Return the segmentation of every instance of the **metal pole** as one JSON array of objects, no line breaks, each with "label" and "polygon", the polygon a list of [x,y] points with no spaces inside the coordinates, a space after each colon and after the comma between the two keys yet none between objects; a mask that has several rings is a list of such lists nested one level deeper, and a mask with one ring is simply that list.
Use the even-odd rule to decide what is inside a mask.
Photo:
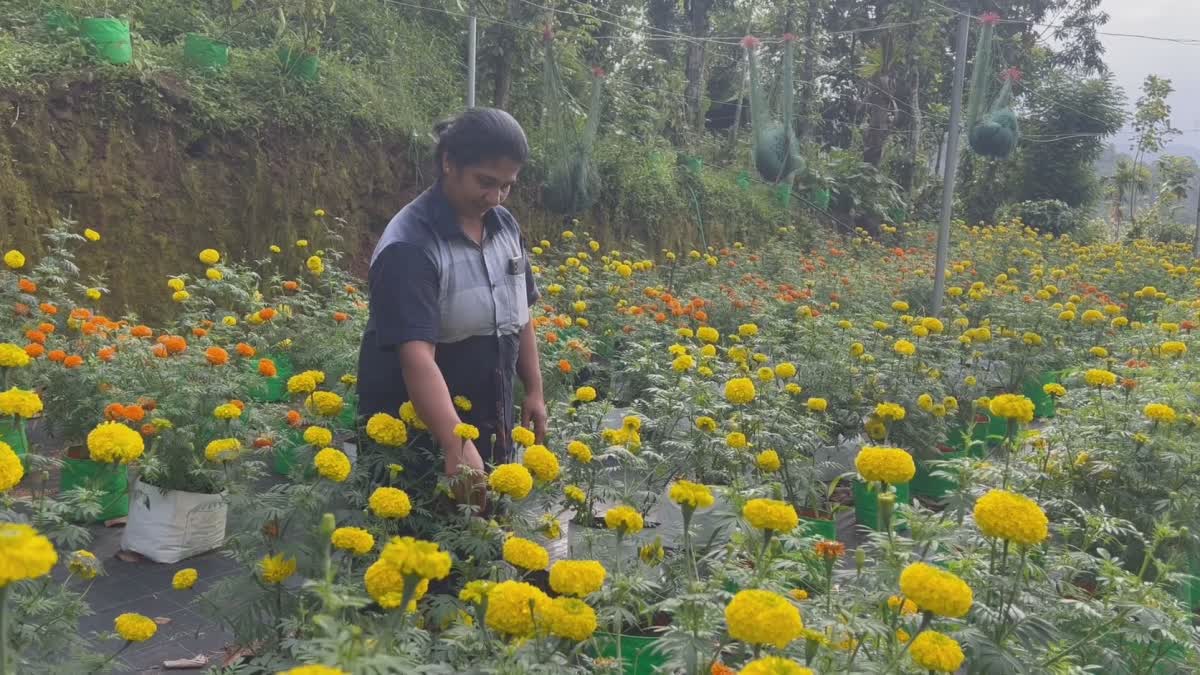
[{"label": "metal pole", "polygon": [[477,35],[477,18],[472,14],[468,19],[469,25],[468,65],[467,102],[467,108],[473,108],[476,104],[476,57]]},{"label": "metal pole", "polygon": [[1193,258],[1200,258],[1200,181],[1198,179],[1197,189],[1196,228],[1193,241]]},{"label": "metal pole", "polygon": [[931,304],[931,313],[935,316],[940,315],[945,289],[945,271],[947,266],[951,220],[959,152],[959,142],[961,134],[962,99],[966,66],[966,57],[970,20],[970,16],[965,12],[959,15],[956,46],[956,57],[946,155],[941,216],[937,244],[933,296]]}]

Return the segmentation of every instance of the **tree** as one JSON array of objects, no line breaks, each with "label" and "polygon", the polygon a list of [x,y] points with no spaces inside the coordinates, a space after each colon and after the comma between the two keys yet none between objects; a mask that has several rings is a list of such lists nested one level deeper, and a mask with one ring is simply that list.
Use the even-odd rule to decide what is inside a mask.
[{"label": "tree", "polygon": [[[1171,80],[1151,74],[1147,76],[1142,86],[1142,95],[1138,100],[1133,122],[1134,138],[1132,146],[1134,150],[1134,172],[1141,166],[1141,162],[1147,153],[1158,153],[1165,147],[1171,136],[1181,133],[1171,125],[1171,107],[1166,100],[1174,91]],[[1130,201],[1130,221],[1135,220],[1137,190],[1131,190],[1129,195]]]},{"label": "tree", "polygon": [[1114,175],[1108,179],[1108,193],[1111,199],[1116,238],[1120,241],[1122,218],[1122,210],[1127,198],[1132,203],[1138,194],[1143,194],[1150,189],[1151,177],[1149,170],[1144,167],[1138,167],[1127,157],[1123,156],[1118,159]]}]

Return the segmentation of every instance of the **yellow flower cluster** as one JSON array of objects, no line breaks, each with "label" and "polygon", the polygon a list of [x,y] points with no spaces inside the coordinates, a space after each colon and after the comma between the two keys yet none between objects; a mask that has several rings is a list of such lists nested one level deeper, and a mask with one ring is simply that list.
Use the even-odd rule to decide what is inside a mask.
[{"label": "yellow flower cluster", "polygon": [[491,629],[510,636],[521,637],[532,636],[535,626],[535,613],[540,614],[544,607],[551,602],[549,597],[539,589],[527,583],[518,581],[504,581],[495,585],[488,594],[487,610],[485,616],[485,623]]},{"label": "yellow flower cluster", "polygon": [[726,443],[730,448],[739,449],[745,449],[749,445],[748,440],[744,433],[735,431],[726,435]]},{"label": "yellow flower cluster", "polygon": [[220,260],[220,253],[214,249],[209,248],[201,251],[198,256],[199,260],[206,265],[216,265]]},{"label": "yellow flower cluster", "polygon": [[373,549],[375,541],[373,535],[365,529],[354,527],[339,527],[331,535],[331,544],[336,548],[348,551],[354,555],[364,555]]},{"label": "yellow flower cluster", "polygon": [[914,461],[910,454],[902,449],[881,447],[864,446],[855,458],[855,466],[859,473],[868,482],[883,482],[896,485],[907,483],[912,479],[915,474],[916,469]]},{"label": "yellow flower cluster", "polygon": [[1113,373],[1107,370],[1101,369],[1090,369],[1085,372],[1084,378],[1087,385],[1102,388],[1111,387],[1115,385],[1117,381],[1117,376]]},{"label": "yellow flower cluster", "polygon": [[308,394],[316,391],[317,383],[312,374],[307,372],[294,375],[287,380],[287,389],[290,394]]},{"label": "yellow flower cluster", "polygon": [[523,457],[523,464],[539,481],[548,482],[555,480],[559,476],[560,467],[557,457],[544,446],[540,445],[532,445],[527,448]]},{"label": "yellow flower cluster", "polygon": [[602,564],[593,560],[585,560],[579,561],[563,560],[557,562],[550,568],[549,583],[552,590],[559,594],[582,598],[600,590],[606,577],[606,571]]},{"label": "yellow flower cluster", "polygon": [[1065,396],[1067,392],[1064,386],[1058,383],[1048,383],[1043,386],[1043,390],[1044,394],[1057,398]]},{"label": "yellow flower cluster", "polygon": [[669,491],[669,497],[671,501],[687,509],[693,509],[706,508],[712,506],[714,502],[714,496],[707,486],[684,480],[679,480],[672,485]]},{"label": "yellow flower cluster", "polygon": [[263,557],[259,562],[259,569],[264,582],[270,584],[281,584],[295,573],[297,565],[296,559],[287,557],[281,553]]},{"label": "yellow flower cluster", "polygon": [[198,571],[193,568],[184,568],[175,573],[172,579],[172,587],[176,590],[187,590],[192,588],[198,580]]},{"label": "yellow flower cluster", "polygon": [[753,526],[760,529],[781,532],[788,532],[796,528],[799,523],[799,518],[794,508],[788,503],[777,500],[759,498],[748,501],[743,508],[742,513],[743,517]]},{"label": "yellow flower cluster", "polygon": [[372,513],[378,517],[388,519],[400,519],[405,518],[411,513],[411,502],[407,493],[398,488],[384,486],[376,488],[369,497],[368,506]]},{"label": "yellow flower cluster", "polygon": [[371,439],[381,445],[396,447],[405,445],[408,440],[407,427],[403,421],[391,415],[381,412],[373,415],[367,420],[366,431]]},{"label": "yellow flower cluster", "polygon": [[16,344],[10,343],[0,343],[0,367],[10,368],[23,367],[27,366],[30,362],[30,358],[26,351]]},{"label": "yellow flower cluster", "polygon": [[10,417],[14,416],[28,419],[33,417],[43,410],[43,403],[40,397],[36,392],[19,389],[15,387],[0,393],[0,416]]},{"label": "yellow flower cluster", "polygon": [[591,462],[593,457],[591,449],[587,444],[577,440],[573,440],[568,443],[567,450],[569,455],[581,463],[586,464]]},{"label": "yellow flower cluster", "polygon": [[1023,395],[1015,394],[1000,394],[990,400],[988,408],[992,415],[998,417],[1023,423],[1031,422],[1034,415],[1034,405],[1032,401]]},{"label": "yellow flower cluster", "polygon": [[724,395],[727,401],[734,404],[743,405],[752,402],[756,395],[755,385],[751,379],[743,377],[729,380],[725,385],[724,390]]},{"label": "yellow flower cluster", "polygon": [[406,401],[401,406],[399,411],[402,421],[418,430],[427,430],[427,426],[420,418],[416,411],[414,406],[411,401]]},{"label": "yellow flower cluster", "polygon": [[784,597],[765,590],[750,589],[739,591],[725,608],[725,616],[729,635],[734,639],[753,645],[768,645],[783,649],[802,634],[803,624],[799,610]]},{"label": "yellow flower cluster", "polygon": [[129,642],[143,642],[153,637],[157,631],[157,625],[155,621],[143,615],[134,613],[124,613],[114,618],[114,629],[121,638]]},{"label": "yellow flower cluster", "polygon": [[315,454],[313,462],[319,474],[326,479],[339,483],[345,481],[351,471],[351,465],[347,456],[341,451],[334,448],[324,448]]},{"label": "yellow flower cluster", "polygon": [[1170,424],[1176,421],[1176,411],[1168,405],[1160,403],[1148,403],[1143,410],[1144,415],[1153,422]]},{"label": "yellow flower cluster", "polygon": [[582,489],[576,485],[568,485],[564,487],[564,495],[570,500],[577,503],[582,504],[586,501],[586,495]]},{"label": "yellow flower cluster", "polygon": [[906,416],[906,412],[903,406],[895,403],[884,402],[877,404],[874,410],[874,415],[879,418],[884,420],[897,421],[903,420]]},{"label": "yellow flower cluster", "polygon": [[[737,675],[814,675],[814,671],[795,662],[781,657],[764,657],[749,662],[739,671]],[[712,672],[716,673],[715,667]]]},{"label": "yellow flower cluster", "polygon": [[206,445],[205,452],[205,457],[208,462],[221,463],[231,461],[235,459],[239,456],[241,448],[240,440],[234,438],[225,438],[211,441]]},{"label": "yellow flower cluster", "polygon": [[122,423],[114,422],[104,422],[95,427],[87,436],[87,444],[90,459],[95,462],[125,464],[136,460],[141,457],[144,451],[144,441],[140,434]]},{"label": "yellow flower cluster", "polygon": [[0,523],[0,589],[13,582],[37,578],[48,574],[59,559],[51,542],[29,525],[17,523]]},{"label": "yellow flower cluster", "polygon": [[392,539],[381,552],[380,561],[392,566],[405,576],[415,575],[425,579],[443,579],[450,573],[451,559],[448,553],[441,551],[436,543],[419,540],[409,537],[398,537]]},{"label": "yellow flower cluster", "polygon": [[226,403],[215,407],[212,414],[215,419],[229,421],[240,418],[242,411],[238,406],[230,403]]},{"label": "yellow flower cluster", "polygon": [[1177,357],[1187,353],[1188,348],[1185,343],[1178,341],[1165,341],[1159,347],[1160,354],[1170,357]]},{"label": "yellow flower cluster", "polygon": [[574,397],[577,401],[585,403],[595,401],[597,397],[597,392],[592,386],[583,386],[576,389],[575,395]]},{"label": "yellow flower cluster", "polygon": [[957,576],[926,563],[918,562],[909,565],[902,571],[899,581],[901,592],[922,610],[950,618],[962,617],[968,612],[973,602],[973,594],[971,588]]},{"label": "yellow flower cluster", "polygon": [[643,519],[640,513],[631,507],[622,505],[610,509],[606,512],[604,517],[607,528],[611,530],[615,530],[623,534],[635,534],[643,529],[644,525]]},{"label": "yellow flower cluster", "polygon": [[[379,604],[385,610],[397,609],[402,604],[406,580],[405,576],[397,568],[379,559],[364,572],[364,585],[369,596]],[[412,596],[408,605],[405,609],[409,612],[415,612],[417,602],[428,592],[429,580],[421,577],[412,588]]]},{"label": "yellow flower cluster", "polygon": [[307,445],[315,447],[325,447],[331,445],[333,438],[332,433],[327,429],[317,426],[310,426],[303,432],[303,440]]},{"label": "yellow flower cluster", "polygon": [[905,356],[911,356],[916,353],[916,348],[914,344],[908,340],[900,339],[893,344],[893,350],[898,354]]},{"label": "yellow flower cluster", "polygon": [[334,417],[341,413],[344,403],[342,397],[334,392],[322,391],[315,391],[305,400],[305,407],[312,413],[325,417]]},{"label": "yellow flower cluster", "polygon": [[479,429],[473,425],[465,423],[456,423],[453,429],[454,435],[460,439],[473,441],[478,439],[480,435]]},{"label": "yellow flower cluster", "polygon": [[480,580],[473,580],[465,584],[463,588],[459,591],[458,597],[462,602],[470,604],[481,605],[488,596],[492,588],[494,588],[497,583],[489,580],[484,579]]},{"label": "yellow flower cluster", "polygon": [[597,619],[595,610],[580,599],[567,597],[559,597],[547,603],[543,603],[538,607],[539,615],[538,620],[547,632],[553,636],[579,642],[589,639],[597,628]]},{"label": "yellow flower cluster", "polygon": [[530,540],[515,536],[511,536],[503,543],[502,554],[504,560],[515,567],[530,571],[536,571],[545,570],[549,563],[549,555],[545,548]]},{"label": "yellow flower cluster", "polygon": [[514,427],[511,436],[515,444],[527,447],[536,444],[536,437],[533,431],[523,426],[518,425]]},{"label": "yellow flower cluster", "polygon": [[811,412],[825,412],[828,407],[828,403],[826,399],[813,397],[806,400],[806,408]]},{"label": "yellow flower cluster", "polygon": [[964,661],[965,656],[958,642],[943,634],[935,631],[927,630],[920,633],[913,641],[909,649],[914,663],[922,669],[937,672],[953,673],[958,671]]},{"label": "yellow flower cluster", "polygon": [[759,453],[756,457],[756,466],[762,471],[770,473],[777,471],[781,468],[781,460],[776,450],[769,449]]},{"label": "yellow flower cluster", "polygon": [[86,550],[77,550],[68,558],[68,571],[72,574],[84,580],[92,580],[97,576],[100,570],[100,564],[95,555]]},{"label": "yellow flower cluster", "polygon": [[978,526],[985,536],[1002,539],[1026,546],[1032,546],[1045,540],[1048,535],[1048,520],[1044,512],[1038,504],[1025,496],[994,488],[977,500],[974,509],[974,517]]},{"label": "yellow flower cluster", "polygon": [[719,341],[720,337],[719,332],[715,329],[709,326],[702,326],[696,330],[696,337],[702,342],[710,344],[714,344]]},{"label": "yellow flower cluster", "polygon": [[519,464],[507,463],[496,467],[489,476],[488,483],[490,488],[496,492],[509,496],[515,500],[522,500],[529,494],[533,486],[533,478],[528,469]]},{"label": "yellow flower cluster", "polygon": [[20,483],[24,476],[24,467],[19,457],[8,443],[0,441],[0,492],[6,492]]}]

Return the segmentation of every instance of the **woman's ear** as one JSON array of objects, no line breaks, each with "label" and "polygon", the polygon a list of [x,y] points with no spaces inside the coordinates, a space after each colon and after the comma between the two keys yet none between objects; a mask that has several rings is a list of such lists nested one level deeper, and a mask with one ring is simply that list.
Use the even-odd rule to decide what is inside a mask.
[{"label": "woman's ear", "polygon": [[453,164],[446,155],[443,155],[441,159],[441,167],[443,176],[451,175],[453,172]]}]

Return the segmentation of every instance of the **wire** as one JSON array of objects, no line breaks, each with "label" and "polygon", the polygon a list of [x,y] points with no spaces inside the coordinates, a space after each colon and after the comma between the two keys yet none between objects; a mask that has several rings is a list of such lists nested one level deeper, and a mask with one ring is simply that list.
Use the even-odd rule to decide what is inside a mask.
[{"label": "wire", "polygon": [[[1104,31],[1096,30],[1097,34],[1106,36],[1142,39],[1174,43],[1189,46],[1200,46],[1200,39],[1192,38],[1180,38],[1129,33]],[[1000,23],[1063,29],[1069,29],[1071,27],[1059,24],[1021,20],[1017,19],[1000,19]],[[975,15],[942,4],[934,0],[929,0],[933,5],[949,11],[960,16],[968,16],[974,19],[980,18]]]}]

